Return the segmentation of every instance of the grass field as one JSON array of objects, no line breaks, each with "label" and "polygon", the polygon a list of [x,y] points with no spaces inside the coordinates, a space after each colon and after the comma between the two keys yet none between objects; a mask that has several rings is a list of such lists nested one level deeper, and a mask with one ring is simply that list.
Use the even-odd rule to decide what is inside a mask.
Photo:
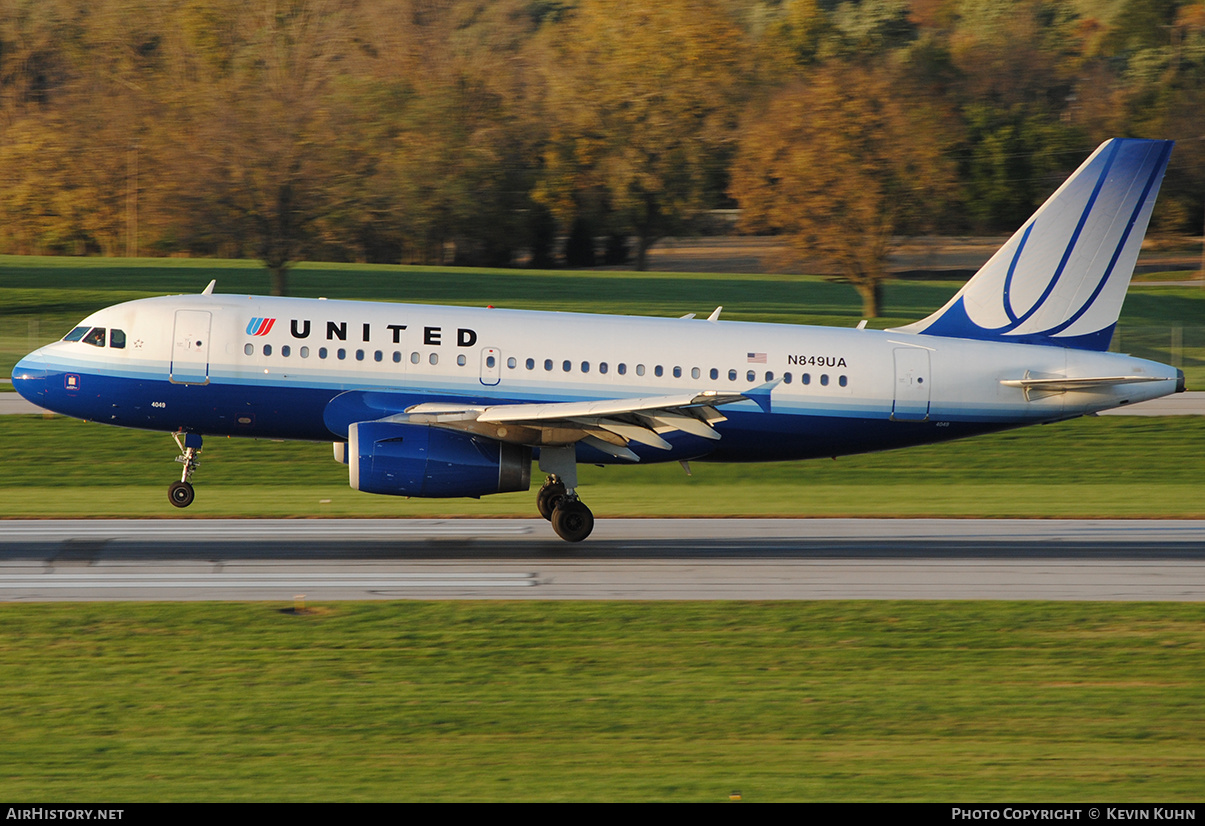
[{"label": "grass field", "polygon": [[1199,802],[1205,770],[1205,608],[1197,605],[1062,603],[611,603],[408,602],[331,604],[300,616],[269,604],[0,605],[0,670],[4,675],[0,735],[0,797],[28,801],[331,800],[720,801],[737,789],[746,801],[861,800]]},{"label": "grass field", "polygon": [[[697,515],[862,516],[1205,517],[1199,482],[1205,475],[1205,452],[1187,447],[1205,443],[1205,421],[1197,417],[1099,417],[1013,431],[944,444],[832,460],[746,465],[693,464],[690,478],[678,464],[581,469],[582,495],[599,517]],[[63,516],[211,517],[220,516],[534,516],[534,491],[500,495],[480,499],[428,500],[362,494],[349,488],[346,467],[334,462],[328,444],[208,439],[196,477],[197,501],[185,512],[167,504],[166,485],[178,477],[174,445],[167,434],[110,428],[60,417],[0,416],[0,517]]]}]

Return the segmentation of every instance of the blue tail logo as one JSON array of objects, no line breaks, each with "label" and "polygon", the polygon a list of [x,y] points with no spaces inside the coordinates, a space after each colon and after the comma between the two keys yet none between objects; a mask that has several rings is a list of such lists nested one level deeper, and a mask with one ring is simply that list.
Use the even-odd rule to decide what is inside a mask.
[{"label": "blue tail logo", "polygon": [[1115,138],[1102,144],[943,308],[927,318],[897,331],[993,341],[1050,345],[1102,351],[1108,348],[1174,142]]}]

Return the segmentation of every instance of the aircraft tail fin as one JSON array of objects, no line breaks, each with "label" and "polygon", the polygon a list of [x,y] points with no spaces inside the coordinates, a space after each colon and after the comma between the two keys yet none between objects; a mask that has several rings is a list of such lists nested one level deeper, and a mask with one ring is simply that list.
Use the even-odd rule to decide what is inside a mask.
[{"label": "aircraft tail fin", "polygon": [[1103,143],[939,312],[896,331],[950,337],[1048,345],[1107,351],[1174,142],[1168,140],[1112,139]]}]

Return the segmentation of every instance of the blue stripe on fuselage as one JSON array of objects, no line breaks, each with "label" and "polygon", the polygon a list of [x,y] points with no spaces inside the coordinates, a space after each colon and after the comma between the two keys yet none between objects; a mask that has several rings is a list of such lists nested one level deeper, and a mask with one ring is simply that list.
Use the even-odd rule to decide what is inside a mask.
[{"label": "blue stripe on fuselage", "polygon": [[[329,401],[346,388],[228,383],[181,385],[164,380],[67,371],[45,364],[38,404],[64,415],[131,428],[173,432],[183,430],[202,434],[318,441],[339,440],[323,425],[323,412]],[[1022,423],[980,416],[945,422],[939,430],[935,422],[892,422],[880,414],[850,410],[805,414],[786,412],[776,402],[775,414],[724,408],[728,421],[716,425],[723,439],[714,441],[675,431],[664,435],[674,448],[668,451],[632,443],[630,447],[645,463],[687,459],[730,462],[792,460],[867,452],[946,440],[1010,427]],[[544,397],[506,398],[445,394],[427,389],[396,390],[399,408],[428,401],[483,405],[548,400]],[[609,464],[629,464],[579,444],[579,461]],[[79,376],[69,387],[67,375]]]}]

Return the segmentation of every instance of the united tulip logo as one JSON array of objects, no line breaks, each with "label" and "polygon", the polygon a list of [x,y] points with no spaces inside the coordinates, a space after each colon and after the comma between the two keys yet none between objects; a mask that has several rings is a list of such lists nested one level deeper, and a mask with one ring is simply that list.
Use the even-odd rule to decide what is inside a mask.
[{"label": "united tulip logo", "polygon": [[262,336],[267,334],[271,329],[276,319],[274,318],[252,318],[249,323],[246,329],[246,333],[251,336]]}]

